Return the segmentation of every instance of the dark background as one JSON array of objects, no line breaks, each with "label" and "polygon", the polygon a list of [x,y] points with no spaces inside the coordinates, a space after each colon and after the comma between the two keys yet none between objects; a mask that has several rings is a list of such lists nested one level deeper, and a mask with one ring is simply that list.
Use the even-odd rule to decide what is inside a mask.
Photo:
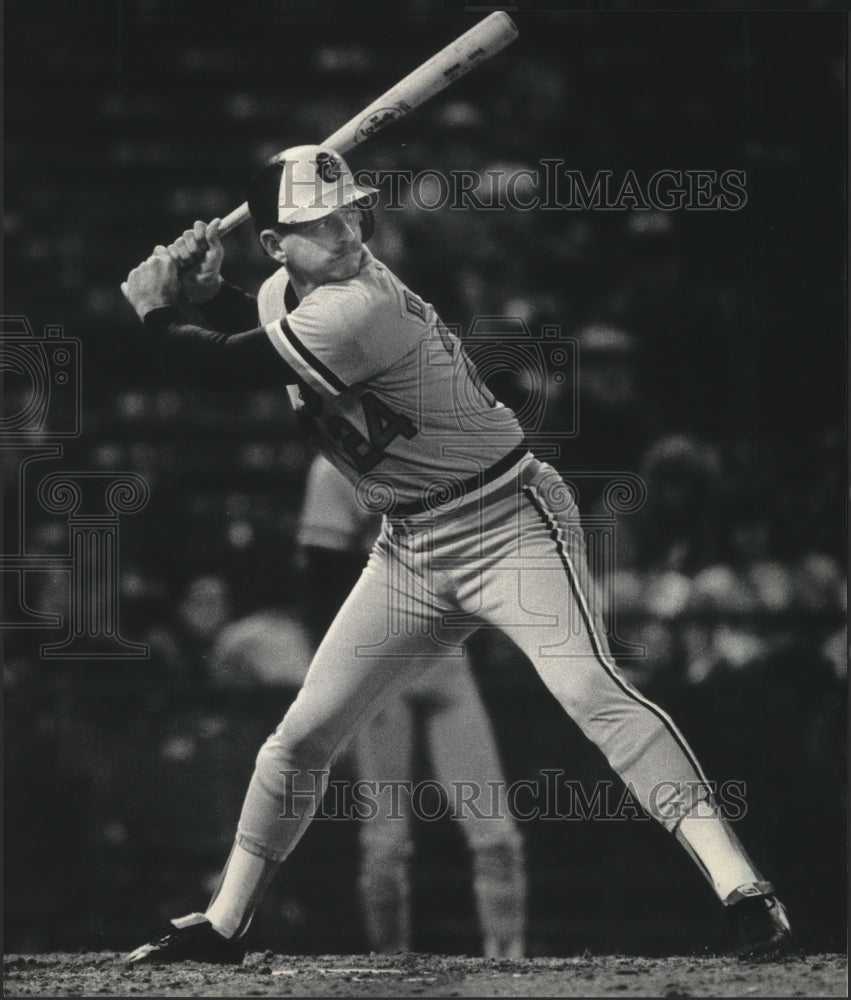
[{"label": "dark background", "polygon": [[[374,251],[463,330],[479,315],[523,315],[532,330],[554,323],[581,345],[580,433],[554,459],[565,472],[631,470],[649,484],[645,507],[623,519],[617,568],[623,637],[648,643],[650,658],[623,662],[637,684],[673,714],[713,778],[746,781],[748,813],[737,826],[756,862],[774,879],[805,947],[839,947],[846,936],[846,704],[846,16],[824,4],[806,11],[633,11],[615,3],[572,13],[518,7],[518,42],[347,157],[354,168],[534,167],[547,156],[584,171],[745,170],[748,203],[737,212],[379,212]],[[243,202],[245,183],[265,157],[289,145],[320,140],[484,14],[415,2],[381,6],[247,2],[232,8],[161,0],[5,3],[3,313],[27,316],[34,331],[55,323],[81,342],[82,430],[43,471],[136,471],[151,485],[150,503],[120,524],[123,637],[152,645],[149,660],[61,661],[39,654],[63,629],[4,630],[4,948],[129,947],[158,919],[201,905],[226,854],[255,751],[291,695],[248,687],[227,692],[205,673],[204,653],[219,618],[194,628],[181,601],[193,583],[212,601],[222,587],[221,620],[272,602],[292,612],[295,635],[302,610],[292,542],[309,454],[280,394],[209,395],[175,386],[155,366],[118,286],[135,263],[197,219],[223,214]],[[714,898],[681,850],[646,820],[523,824],[530,860],[530,953],[567,954],[583,948],[653,952],[698,946],[718,920]],[[356,910],[354,823],[316,823],[264,903],[256,940],[281,950],[346,951],[364,947]],[[512,781],[555,767],[587,783],[612,777],[513,649],[480,635],[472,652]],[[479,948],[461,836],[449,820],[419,825],[415,883],[416,945],[423,949],[476,952]],[[21,538],[26,553],[66,554],[66,525],[24,495],[12,460],[4,484],[4,554]],[[271,270],[247,225],[227,237],[226,276],[253,291]],[[67,572],[21,573],[28,606],[67,615]],[[58,396],[32,445],[49,443],[73,402]],[[567,401],[555,399],[538,431],[563,431]],[[4,370],[8,415],[24,389],[15,371]],[[618,334],[596,349],[585,337],[593,325]]]}]

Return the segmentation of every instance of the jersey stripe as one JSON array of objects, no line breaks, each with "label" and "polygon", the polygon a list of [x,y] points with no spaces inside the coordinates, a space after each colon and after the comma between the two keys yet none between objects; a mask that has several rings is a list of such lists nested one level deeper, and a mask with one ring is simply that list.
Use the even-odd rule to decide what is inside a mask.
[{"label": "jersey stripe", "polygon": [[534,487],[525,484],[522,490],[549,531],[567,576],[572,591],[579,607],[597,659],[611,679],[631,698],[641,704],[650,711],[663,723],[694,769],[702,783],[708,786],[708,782],[693,752],[669,715],[653,702],[645,697],[618,675],[605,643],[599,634],[584,594],[578,574],[567,552],[564,542],[563,531],[556,514],[548,510]]},{"label": "jersey stripe", "polygon": [[264,327],[275,347],[287,363],[312,386],[323,389],[335,396],[346,390],[348,386],[320,361],[298,338],[290,327],[286,319],[282,320],[278,319]]}]

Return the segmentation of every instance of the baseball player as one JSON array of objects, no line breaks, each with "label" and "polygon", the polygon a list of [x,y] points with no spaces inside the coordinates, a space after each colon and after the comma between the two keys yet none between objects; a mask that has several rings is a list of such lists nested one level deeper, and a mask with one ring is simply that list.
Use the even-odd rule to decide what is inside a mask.
[{"label": "baseball player", "polygon": [[[422,712],[430,759],[468,844],[472,863],[474,893],[485,958],[521,958],[525,951],[526,882],[521,837],[506,800],[507,786],[492,729],[467,659],[446,655],[363,726],[356,735],[353,748],[359,778],[386,792],[376,799],[377,810],[360,825],[361,856],[358,885],[369,945],[375,952],[390,953],[411,950],[410,876],[412,804],[410,796],[397,795],[394,803],[391,788],[402,789],[410,779],[413,761],[416,712]],[[309,469],[297,536],[307,594],[308,620],[319,642],[363,569],[363,564],[381,527],[381,516],[358,504],[351,484],[323,455],[317,455]],[[480,800],[463,805],[463,788]]]},{"label": "baseball player", "polygon": [[129,954],[129,962],[195,960],[240,962],[245,952],[244,935],[266,886],[302,836],[318,806],[330,764],[363,725],[442,657],[459,654],[466,639],[480,626],[500,628],[526,654],[550,691],[653,818],[681,842],[733,919],[740,954],[775,952],[791,945],[791,926],[772,884],[758,872],[718,807],[700,764],[670,717],[624,680],[608,650],[574,496],[556,470],[530,452],[515,414],[487,391],[458,341],[429,304],[372,255],[365,245],[372,228],[371,191],[357,186],[344,159],[333,149],[312,145],[289,148],[261,170],[249,189],[248,205],[263,248],[280,267],[253,297],[223,281],[219,221],[197,223],[169,247],[161,245],[127,275],[122,290],[170,371],[209,388],[284,386],[309,436],[357,489],[359,501],[383,514],[382,528],[366,567],[315,653],[298,696],[259,751],[221,882],[206,910],[172,919],[160,935]]}]

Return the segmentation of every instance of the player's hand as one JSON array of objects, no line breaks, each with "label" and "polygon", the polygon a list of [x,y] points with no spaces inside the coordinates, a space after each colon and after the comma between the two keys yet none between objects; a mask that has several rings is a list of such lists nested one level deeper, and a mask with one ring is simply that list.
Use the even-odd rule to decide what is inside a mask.
[{"label": "player's hand", "polygon": [[141,320],[145,315],[154,309],[177,304],[181,289],[176,263],[164,246],[157,246],[151,256],[130,271],[126,280],[121,286],[121,290]]},{"label": "player's hand", "polygon": [[193,303],[202,303],[208,301],[216,295],[222,284],[220,270],[224,255],[224,250],[218,230],[222,220],[217,218],[208,224],[202,221],[196,221],[191,229],[187,230],[166,248],[169,254],[176,262],[181,276],[181,288],[187,299]]}]

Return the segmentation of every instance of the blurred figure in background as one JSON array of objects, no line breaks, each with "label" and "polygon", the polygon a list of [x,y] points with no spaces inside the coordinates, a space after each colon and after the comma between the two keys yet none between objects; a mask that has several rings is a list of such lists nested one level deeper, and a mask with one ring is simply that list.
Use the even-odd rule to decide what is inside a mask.
[{"label": "blurred figure in background", "polygon": [[203,572],[193,576],[188,580],[179,596],[174,623],[174,661],[180,676],[186,681],[199,683],[207,680],[207,661],[214,642],[219,633],[234,616],[233,596],[230,585],[223,575],[213,572]]},{"label": "blurred figure in background", "polygon": [[[608,323],[596,322],[583,326],[575,335],[579,350],[579,390],[578,409],[579,434],[564,447],[574,472],[636,472],[645,452],[660,433],[661,425],[648,394],[642,387],[639,343],[633,332]],[[583,491],[585,506],[590,513],[598,498]]]},{"label": "blurred figure in background", "polygon": [[708,641],[702,626],[698,630],[683,616],[693,601],[694,575],[712,561],[716,543],[715,523],[721,458],[716,448],[685,434],[669,434],[659,437],[642,454],[639,469],[648,493],[644,505],[633,517],[619,523],[618,564],[615,571],[614,602],[624,639],[647,647],[647,657],[622,664],[637,686],[681,683],[685,678],[684,671],[688,648],[702,648]]},{"label": "blurred figure in background", "polygon": [[[526,898],[527,890],[522,838],[506,802],[506,781],[490,721],[468,660],[452,656],[441,660],[391,702],[356,737],[350,750],[359,779],[371,782],[411,783],[414,768],[418,717],[422,715],[432,768],[447,797],[470,850],[473,889],[485,958],[521,958],[525,953]],[[353,486],[323,457],[317,456],[309,471],[298,532],[305,587],[306,615],[315,644],[319,642],[360,574],[382,520],[359,503]],[[373,951],[388,953],[412,949],[411,885],[412,815],[410,798],[400,794],[398,803],[381,794],[376,815],[361,822],[359,891],[367,938]],[[459,799],[459,789],[473,792],[472,809]]]},{"label": "blurred figure in background", "polygon": [[703,442],[687,433],[660,435],[641,454],[639,471],[647,486],[648,497],[634,524],[636,537],[635,561],[644,571],[656,574],[674,572],[690,577],[710,563],[715,555],[717,536],[717,510],[720,494],[722,463],[720,451],[713,443]]},{"label": "blurred figure in background", "polygon": [[216,688],[253,687],[258,683],[297,689],[301,684],[312,653],[311,638],[300,619],[289,607],[277,606],[260,608],[227,624],[220,632],[210,651],[207,664],[207,675],[211,684]]}]

